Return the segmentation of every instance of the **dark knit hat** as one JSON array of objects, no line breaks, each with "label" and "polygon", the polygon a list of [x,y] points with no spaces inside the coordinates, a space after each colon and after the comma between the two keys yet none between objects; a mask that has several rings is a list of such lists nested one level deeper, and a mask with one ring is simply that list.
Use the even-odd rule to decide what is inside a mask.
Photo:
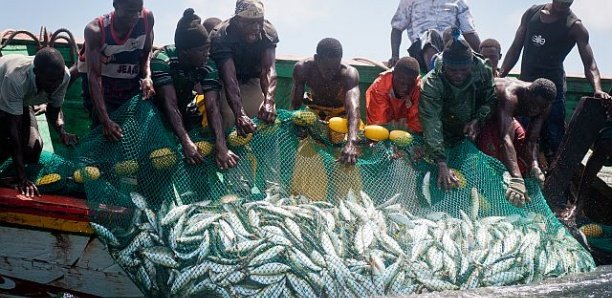
[{"label": "dark knit hat", "polygon": [[174,37],[175,45],[178,49],[189,49],[205,45],[210,42],[208,32],[201,23],[200,17],[194,14],[193,8],[189,8],[184,11],[183,16],[178,22]]},{"label": "dark knit hat", "polygon": [[472,50],[468,43],[463,39],[460,38],[461,33],[458,28],[453,28],[452,33],[451,31],[452,39],[445,46],[443,53],[443,61],[444,65],[453,66],[462,66],[469,65],[473,59],[473,55]]}]

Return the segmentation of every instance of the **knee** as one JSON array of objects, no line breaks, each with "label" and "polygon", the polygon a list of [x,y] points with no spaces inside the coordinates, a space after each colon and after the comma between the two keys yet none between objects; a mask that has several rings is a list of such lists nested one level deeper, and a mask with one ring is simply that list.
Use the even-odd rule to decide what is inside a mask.
[{"label": "knee", "polygon": [[43,143],[41,139],[37,139],[37,140],[27,146],[24,151],[24,162],[28,164],[38,163],[40,158],[43,147]]}]

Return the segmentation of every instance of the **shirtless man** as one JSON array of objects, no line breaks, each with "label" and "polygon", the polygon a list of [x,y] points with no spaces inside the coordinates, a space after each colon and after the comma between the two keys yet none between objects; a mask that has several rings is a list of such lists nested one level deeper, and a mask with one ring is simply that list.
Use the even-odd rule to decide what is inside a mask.
[{"label": "shirtless man", "polygon": [[[348,139],[342,151],[340,161],[350,164],[355,164],[357,157],[357,135],[360,119],[359,100],[360,96],[359,83],[359,73],[355,68],[342,62],[342,46],[338,40],[331,38],[325,38],[318,43],[317,52],[313,57],[302,60],[296,63],[293,73],[292,104],[292,109],[299,109],[303,103],[316,112],[322,120],[337,116],[346,116],[348,120]],[[307,85],[310,95],[304,100],[304,93]]]},{"label": "shirtless man", "polygon": [[[503,162],[512,177],[508,186],[506,197],[512,204],[521,207],[529,200],[523,178],[527,171],[542,185],[544,181],[544,175],[538,164],[538,143],[542,126],[549,112],[556,95],[556,88],[553,82],[547,79],[538,79],[530,83],[511,78],[496,78],[495,83],[495,91],[498,104],[495,115],[485,123],[477,142],[479,149],[485,153]],[[522,125],[514,118],[520,116],[528,118],[530,123],[526,135]]]}]

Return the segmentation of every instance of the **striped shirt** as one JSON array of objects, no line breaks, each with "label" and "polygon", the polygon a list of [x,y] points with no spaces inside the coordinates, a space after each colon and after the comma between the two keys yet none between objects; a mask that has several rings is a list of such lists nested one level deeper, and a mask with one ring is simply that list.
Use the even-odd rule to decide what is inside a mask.
[{"label": "striped shirt", "polygon": [[[120,105],[138,94],[140,89],[141,68],[141,61],[149,54],[144,50],[149,30],[149,25],[147,20],[148,14],[147,10],[143,9],[140,17],[136,24],[131,29],[128,35],[122,41],[113,29],[112,22],[115,15],[114,11],[108,14],[98,17],[98,25],[100,26],[102,34],[101,51],[101,73],[104,98],[105,102],[116,105]],[[86,63],[79,63],[79,72],[86,73],[87,69]],[[90,97],[87,91],[88,88],[84,88],[86,98]],[[84,57],[80,57],[81,62],[84,62]]]},{"label": "striped shirt", "polygon": [[407,30],[407,34],[411,42],[415,42],[424,32],[430,29],[434,29],[441,33],[448,28],[454,26],[458,27],[462,33],[471,33],[476,32],[473,17],[465,0],[401,0],[397,10],[391,22],[392,27],[398,30]]},{"label": "striped shirt", "polygon": [[151,61],[152,80],[155,88],[167,85],[174,85],[177,95],[178,106],[180,110],[185,110],[186,106],[193,98],[193,89],[195,84],[200,83],[204,92],[214,90],[219,91],[221,88],[217,66],[213,60],[209,59],[207,65],[190,69],[182,69],[179,62],[178,51],[173,45],[169,45],[155,52]]},{"label": "striped shirt", "polygon": [[70,78],[69,69],[65,67],[64,79],[60,85],[53,93],[49,94],[42,90],[38,90],[36,83],[36,77],[34,73],[34,56],[12,55],[7,55],[0,58],[0,110],[13,115],[23,115],[23,107],[47,103],[58,108],[62,106]]}]

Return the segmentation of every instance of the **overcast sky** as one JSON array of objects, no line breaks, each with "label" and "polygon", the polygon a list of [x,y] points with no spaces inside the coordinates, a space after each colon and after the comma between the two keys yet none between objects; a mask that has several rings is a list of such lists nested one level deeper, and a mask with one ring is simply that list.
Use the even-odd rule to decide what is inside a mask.
[{"label": "overcast sky", "polygon": [[[322,38],[331,37],[339,39],[344,47],[345,58],[364,57],[384,62],[390,57],[390,20],[396,10],[399,0],[374,1],[370,0],[265,0],[266,16],[276,27],[280,38],[277,55],[286,55],[308,56],[314,53],[317,42]],[[68,28],[77,36],[82,37],[85,24],[97,16],[112,11],[112,0],[57,0],[51,1],[37,0],[29,1],[5,1],[0,13],[0,30],[9,28],[18,29],[25,29],[38,33],[40,26],[45,25],[50,31],[62,27]],[[523,12],[533,4],[546,2],[536,2],[524,0],[468,0],[481,38],[495,38],[499,40],[505,53],[513,38]],[[156,19],[155,32],[155,44],[160,45],[172,43],[176,23],[186,7],[193,7],[202,18],[214,16],[224,19],[232,16],[235,0],[145,0],[145,6],[153,11]],[[590,33],[591,42],[600,70],[608,77],[612,77],[612,1],[608,0],[575,1],[572,8],[583,21]],[[577,50],[573,50],[565,64],[567,72],[571,74],[583,74],[583,69]],[[403,54],[409,45],[404,33],[402,48]]]}]

